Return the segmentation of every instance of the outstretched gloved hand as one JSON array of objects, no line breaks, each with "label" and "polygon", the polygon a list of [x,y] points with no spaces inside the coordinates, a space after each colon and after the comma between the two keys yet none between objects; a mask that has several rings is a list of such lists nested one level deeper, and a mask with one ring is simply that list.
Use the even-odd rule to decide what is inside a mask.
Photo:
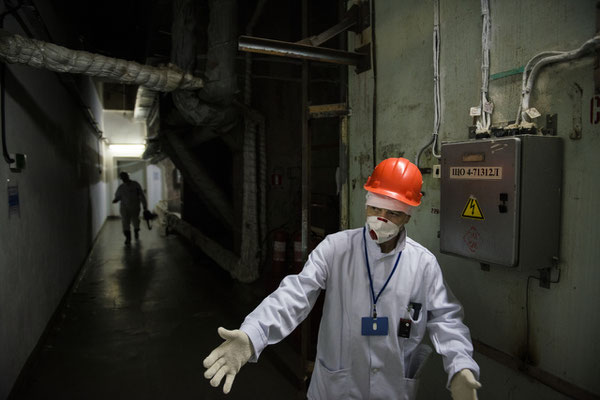
[{"label": "outstretched gloved hand", "polygon": [[203,364],[207,369],[204,374],[205,379],[210,379],[210,384],[214,387],[218,387],[223,377],[226,377],[223,389],[224,394],[228,394],[231,389],[235,376],[241,368],[250,358],[253,354],[253,348],[246,333],[240,330],[228,330],[219,326],[218,331],[219,336],[226,341],[215,349],[204,359]]},{"label": "outstretched gloved hand", "polygon": [[453,400],[477,400],[477,389],[481,388],[481,384],[476,380],[472,372],[468,369],[463,369],[456,373],[452,379],[450,384],[450,388]]}]

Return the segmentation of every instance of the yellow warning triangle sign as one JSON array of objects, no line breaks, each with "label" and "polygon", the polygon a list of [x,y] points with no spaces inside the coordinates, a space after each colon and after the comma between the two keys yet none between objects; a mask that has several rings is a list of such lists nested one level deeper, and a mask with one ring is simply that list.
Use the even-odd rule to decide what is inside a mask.
[{"label": "yellow warning triangle sign", "polygon": [[477,199],[471,197],[469,198],[461,216],[465,218],[484,220],[484,216],[478,203]]}]

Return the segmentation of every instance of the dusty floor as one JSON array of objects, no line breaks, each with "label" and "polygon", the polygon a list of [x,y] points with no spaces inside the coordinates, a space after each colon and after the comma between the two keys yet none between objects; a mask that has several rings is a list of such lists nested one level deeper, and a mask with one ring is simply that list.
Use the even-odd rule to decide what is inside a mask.
[{"label": "dusty floor", "polygon": [[231,393],[225,397],[219,389],[212,388],[203,376],[202,361],[221,341],[216,332],[218,326],[236,329],[246,313],[256,305],[263,293],[260,285],[249,286],[233,282],[226,273],[176,235],[160,237],[156,228],[150,231],[143,227],[140,239],[129,247],[124,247],[119,220],[108,220],[101,232],[72,292],[68,297],[13,390],[10,399],[244,399],[252,398],[271,399],[295,399],[304,397],[294,380],[292,369],[283,367],[281,361],[295,365],[293,350],[285,342],[275,346],[270,356],[266,351],[257,364],[247,364],[237,376]]}]

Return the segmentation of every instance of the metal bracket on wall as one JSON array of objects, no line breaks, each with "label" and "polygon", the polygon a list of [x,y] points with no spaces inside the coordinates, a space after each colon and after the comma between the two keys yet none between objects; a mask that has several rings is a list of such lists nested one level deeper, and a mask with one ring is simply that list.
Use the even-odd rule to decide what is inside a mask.
[{"label": "metal bracket on wall", "polygon": [[370,70],[372,68],[371,61],[371,43],[369,43],[356,49],[357,53],[364,55],[356,66],[356,73],[359,74],[366,71]]}]

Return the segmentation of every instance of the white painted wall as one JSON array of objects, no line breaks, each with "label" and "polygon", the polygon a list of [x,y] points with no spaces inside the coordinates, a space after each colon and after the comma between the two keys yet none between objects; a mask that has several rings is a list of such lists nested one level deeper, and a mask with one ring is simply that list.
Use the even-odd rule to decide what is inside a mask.
[{"label": "white painted wall", "polygon": [[[85,103],[102,130],[101,103],[93,83],[88,77],[73,76],[81,94],[81,99],[75,99],[60,82],[55,73],[18,65],[8,65],[6,80],[6,134],[9,151],[27,154],[27,167],[20,173],[11,172],[3,159],[0,163],[0,258],[0,399],[6,398],[24,364],[36,345],[47,324],[86,258],[95,238],[103,225],[107,215],[106,196],[107,189],[105,147],[97,138],[80,103]],[[49,4],[36,1],[42,19],[48,24],[48,29],[59,44],[67,45],[62,25]],[[20,214],[9,215],[7,188],[8,182],[19,185]],[[5,19],[4,30],[26,36],[11,16]]]},{"label": "white painted wall", "polygon": [[104,110],[103,115],[104,135],[110,143],[117,144],[144,144],[146,137],[146,123],[133,121],[133,111],[125,110]]},{"label": "white painted wall", "polygon": [[155,165],[149,164],[147,167],[147,171],[146,175],[147,179],[147,193],[148,209],[152,211],[158,202],[163,199],[164,184],[163,182],[162,169]]},{"label": "white painted wall", "polygon": [[[59,81],[54,73],[23,66],[9,65],[7,75],[6,112],[7,144],[10,152],[18,152],[27,154],[27,168],[20,173],[12,173],[3,159],[0,165],[0,228],[0,399],[6,398],[14,382],[53,314],[84,261],[106,217],[105,193],[106,189],[105,170],[97,157],[103,150],[84,116],[84,112]],[[8,181],[19,186],[20,215],[9,216],[7,186]],[[98,98],[91,89],[84,98],[92,109],[97,109]],[[6,29],[13,32],[21,32],[8,17]]]},{"label": "white painted wall", "polygon": [[[558,113],[558,134],[564,139],[565,153],[561,242],[561,281],[548,290],[533,284],[530,289],[531,346],[536,367],[596,395],[600,395],[600,343],[597,339],[600,323],[598,288],[600,284],[600,248],[598,244],[600,217],[596,206],[600,193],[600,128],[589,119],[590,102],[594,95],[593,57],[546,68],[539,77],[531,102],[542,114]],[[376,160],[372,157],[372,109],[373,71],[350,75],[350,146],[351,227],[362,226],[364,219],[364,193],[362,186],[375,163],[392,156],[404,156],[414,161],[416,152],[429,141],[433,126],[433,70],[432,49],[433,1],[410,2],[376,0],[377,73]],[[484,273],[478,263],[439,254],[439,215],[431,211],[440,207],[439,181],[426,174],[423,189],[427,195],[408,226],[408,234],[437,255],[448,283],[465,307],[466,319],[474,338],[518,359],[525,343],[525,302],[527,273],[499,268]],[[591,0],[570,1],[566,0],[491,0],[492,37],[491,50],[491,74],[523,66],[529,58],[543,50],[573,50],[596,33],[596,2]],[[478,105],[481,82],[481,24],[480,2],[448,1],[441,0],[442,141],[467,140],[467,126],[472,124],[468,108]],[[480,399],[562,399],[566,396],[477,353],[482,369]],[[520,75],[491,81],[490,96],[495,105],[493,123],[513,120],[517,110],[521,79]],[[445,380],[439,357],[429,364],[421,386],[421,399],[446,399],[450,396],[443,386]],[[583,113],[583,139],[569,140],[575,110]],[[583,98],[572,98],[568,95],[576,84],[583,89]],[[428,154],[422,161],[424,167],[436,163]],[[360,40],[351,34],[350,43]]]}]

